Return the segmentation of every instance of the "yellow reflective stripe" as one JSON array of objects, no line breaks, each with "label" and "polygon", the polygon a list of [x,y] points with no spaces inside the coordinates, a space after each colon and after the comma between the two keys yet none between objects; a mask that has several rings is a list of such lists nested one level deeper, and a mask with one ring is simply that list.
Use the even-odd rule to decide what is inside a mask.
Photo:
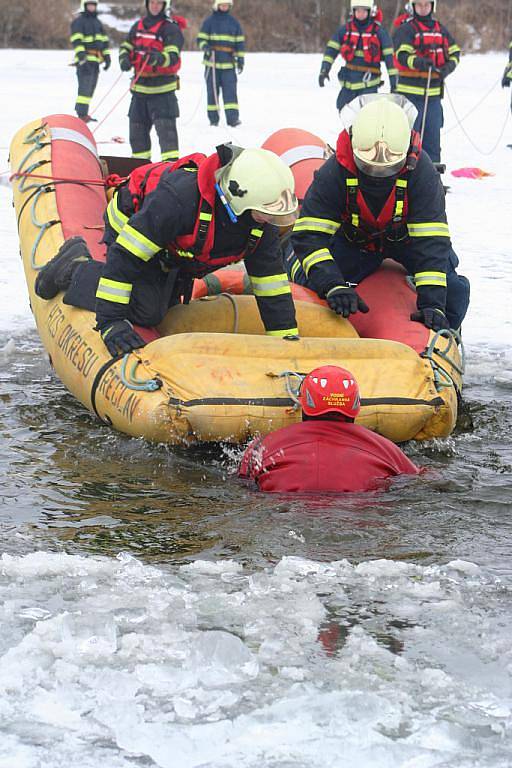
[{"label": "yellow reflective stripe", "polygon": [[129,303],[132,290],[133,284],[116,281],[102,277],[99,282],[96,297],[104,300],[127,305]]},{"label": "yellow reflective stripe", "polygon": [[227,102],[229,103],[224,103],[224,109],[226,110],[230,109],[235,110],[237,110],[239,107],[238,103],[233,103]]},{"label": "yellow reflective stripe", "polygon": [[447,285],[447,281],[446,274],[442,272],[433,271],[431,272],[421,272],[415,273],[414,278],[415,283],[417,287],[428,285],[446,287]]},{"label": "yellow reflective stripe", "polygon": [[143,261],[148,261],[158,252],[162,250],[162,246],[158,245],[147,238],[130,225],[126,224],[121,232],[117,237],[116,242],[130,253]]},{"label": "yellow reflective stripe", "polygon": [[335,234],[341,225],[341,222],[326,219],[310,217],[301,217],[294,223],[293,232],[302,232],[306,231],[321,232],[331,235]]},{"label": "yellow reflective stripe", "polygon": [[139,82],[131,86],[131,91],[148,95],[169,92],[173,91],[177,89],[177,82],[175,81],[168,84],[159,86],[148,86],[140,85]]},{"label": "yellow reflective stripe", "polygon": [[146,150],[148,151],[138,152],[132,152],[132,156],[133,158],[142,159],[150,159],[151,157],[151,150]]},{"label": "yellow reflective stripe", "polygon": [[134,46],[128,41],[124,41],[120,46],[120,51],[123,49],[127,50],[128,52],[132,50],[133,50]]},{"label": "yellow reflective stripe", "polygon": [[303,259],[302,265],[305,272],[308,277],[311,268],[319,263],[326,261],[334,261],[334,260],[329,250],[325,248],[323,248],[313,252]]},{"label": "yellow reflective stripe", "polygon": [[407,180],[408,179],[402,179],[398,178],[396,181],[396,186],[399,187],[406,188],[408,183]]},{"label": "yellow reflective stripe", "polygon": [[214,214],[201,211],[199,215],[199,219],[205,221],[211,221],[213,217],[213,215]]},{"label": "yellow reflective stripe", "polygon": [[326,47],[328,47],[332,48],[337,51],[339,51],[341,47],[340,43],[334,40],[329,40]]},{"label": "yellow reflective stripe", "polygon": [[385,47],[387,48],[383,48],[382,53],[385,55],[389,55],[393,54],[393,48],[391,47]]},{"label": "yellow reflective stripe", "polygon": [[118,208],[117,201],[118,195],[116,192],[111,201],[107,207],[107,215],[108,221],[112,228],[119,234],[130,218]]},{"label": "yellow reflective stripe", "polygon": [[290,277],[292,281],[294,280],[297,273],[301,267],[301,262],[297,259],[293,264],[291,269],[290,272]]},{"label": "yellow reflective stripe", "polygon": [[175,160],[179,159],[179,151],[177,150],[172,150],[165,152],[161,152],[161,161]]},{"label": "yellow reflective stripe", "polygon": [[332,65],[334,62],[334,58],[330,56],[326,55],[325,54],[322,61],[328,63]]},{"label": "yellow reflective stripe", "polygon": [[272,331],[266,330],[266,335],[276,337],[283,338],[290,335],[297,336],[299,335],[298,328],[291,328],[289,329],[276,330]]},{"label": "yellow reflective stripe", "polygon": [[83,45],[77,45],[74,50],[75,54],[79,53],[80,52],[85,52],[85,46]]},{"label": "yellow reflective stripe", "polygon": [[356,82],[352,82],[345,80],[343,81],[343,85],[346,89],[354,91],[372,87],[380,84],[380,76],[367,81]]},{"label": "yellow reflective stripe", "polygon": [[460,47],[456,44],[452,44],[448,49],[448,52],[450,55],[454,53],[460,53],[461,51]]},{"label": "yellow reflective stripe", "polygon": [[187,251],[179,249],[176,249],[176,255],[182,258],[194,258],[194,253]]},{"label": "yellow reflective stripe", "polygon": [[397,49],[396,53],[397,57],[400,53],[416,53],[416,49],[411,45],[407,44],[403,44]]},{"label": "yellow reflective stripe", "polygon": [[413,54],[407,57],[407,67],[411,68],[409,69],[414,69],[414,61],[417,55]]},{"label": "yellow reflective stripe", "polygon": [[70,41],[73,42],[76,40],[82,40],[83,38],[84,37],[82,33],[75,33],[70,37]]},{"label": "yellow reflective stripe", "polygon": [[89,97],[78,95],[76,100],[76,104],[81,104],[88,105],[91,103],[92,97]]},{"label": "yellow reflective stripe", "polygon": [[253,291],[255,296],[263,297],[276,296],[291,293],[289,282],[286,273],[271,276],[261,277],[249,276]]},{"label": "yellow reflective stripe", "polygon": [[[425,95],[426,91],[426,88],[422,87],[407,86],[399,82],[397,88],[397,93],[408,93],[414,95]],[[441,93],[441,88],[439,87],[429,88],[428,93],[429,97],[432,96],[439,96]]]},{"label": "yellow reflective stripe", "polygon": [[178,56],[180,54],[180,50],[177,46],[173,45],[169,45],[164,47],[164,52],[167,53],[174,53]]},{"label": "yellow reflective stripe", "polygon": [[216,61],[214,65],[210,60],[207,60],[203,61],[203,66],[212,68],[215,67],[215,69],[222,69],[226,70],[235,68],[234,67],[234,63],[220,63]]},{"label": "yellow reflective stripe", "polygon": [[448,224],[441,222],[427,222],[423,223],[408,223],[408,232],[410,237],[428,237],[433,236],[450,237],[450,234]]},{"label": "yellow reflective stripe", "polygon": [[396,68],[393,67],[389,68],[388,69],[388,73],[390,76],[399,74],[398,73],[398,71]]},{"label": "yellow reflective stripe", "polygon": [[[237,42],[237,37],[233,35],[223,34],[210,34],[209,37],[211,41],[220,42]],[[239,40],[240,42],[243,40]]]}]

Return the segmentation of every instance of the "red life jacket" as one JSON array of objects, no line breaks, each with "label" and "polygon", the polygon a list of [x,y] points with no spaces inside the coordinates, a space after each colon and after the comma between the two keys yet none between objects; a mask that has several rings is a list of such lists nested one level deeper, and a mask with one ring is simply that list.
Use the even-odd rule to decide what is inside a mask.
[{"label": "red life jacket", "polygon": [[355,53],[360,41],[364,56],[364,60],[365,64],[379,65],[382,57],[382,48],[380,40],[377,34],[380,27],[379,23],[373,20],[361,31],[354,21],[351,17],[346,24],[344,36],[341,42],[340,52],[347,63],[354,61]]},{"label": "red life jacket", "polygon": [[[164,46],[164,41],[160,31],[163,25],[167,23],[169,19],[160,19],[147,30],[144,26],[142,17],[138,22],[133,42],[134,48],[130,53],[130,61],[134,68],[136,74],[138,74],[142,68],[148,54],[154,52],[163,52]],[[181,58],[178,58],[177,64],[170,66],[147,67],[144,71],[144,76],[173,75],[177,73],[181,66]]]},{"label": "red life jacket", "polygon": [[409,13],[406,12],[401,14],[393,21],[393,26],[397,28],[398,28],[403,24],[409,21],[411,21],[412,17]]},{"label": "red life jacket", "polygon": [[336,152],[337,160],[347,173],[346,194],[346,209],[342,215],[342,226],[345,237],[351,242],[365,245],[368,250],[377,251],[382,249],[384,242],[396,242],[408,238],[408,231],[405,223],[408,209],[408,200],[407,189],[409,173],[416,165],[421,149],[421,142],[419,134],[413,130],[411,145],[406,163],[396,179],[395,184],[380,213],[375,217],[367,204],[359,187],[358,171],[355,161],[349,133],[345,130],[338,137]]},{"label": "red life jacket", "polygon": [[[447,35],[443,31],[439,21],[435,20],[431,28],[417,18],[413,18],[410,23],[415,32],[413,43],[416,53],[418,57],[427,59],[431,62],[433,67],[440,68],[448,62],[450,44]],[[426,73],[415,70],[404,66],[396,59],[396,63],[399,70],[411,77],[427,77]],[[433,72],[432,77],[437,78],[439,77],[437,73]]]},{"label": "red life jacket", "polygon": [[174,162],[163,162],[145,165],[135,169],[130,175],[128,182],[128,189],[131,195],[135,211],[139,210],[145,196],[155,190],[164,172],[173,172],[179,169],[188,168],[190,172],[197,173],[197,181],[200,197],[196,221],[192,234],[178,236],[173,242],[166,245],[167,252],[174,256],[193,259],[206,265],[216,268],[239,261],[256,249],[263,234],[262,228],[257,225],[252,229],[245,249],[239,254],[215,258],[210,255],[214,246],[215,228],[215,171],[222,167],[218,152],[208,157],[201,153],[193,153]]}]

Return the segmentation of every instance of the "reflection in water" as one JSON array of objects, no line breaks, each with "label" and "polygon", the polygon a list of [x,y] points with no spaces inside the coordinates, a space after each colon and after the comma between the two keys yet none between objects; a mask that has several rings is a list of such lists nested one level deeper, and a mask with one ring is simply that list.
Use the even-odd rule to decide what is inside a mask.
[{"label": "reflection in water", "polygon": [[22,552],[37,546],[74,552],[114,555],[124,549],[146,560],[171,563],[199,557],[232,558],[260,568],[289,554],[319,560],[388,558],[429,562],[461,557],[491,564],[501,561],[509,551],[507,524],[503,514],[510,503],[511,439],[510,392],[491,385],[477,391],[486,403],[472,402],[469,387],[460,430],[452,438],[407,446],[406,451],[429,471],[417,478],[400,478],[386,491],[341,497],[265,496],[240,483],[235,474],[242,448],[216,445],[188,450],[153,445],[115,433],[100,423],[68,394],[52,373],[35,335],[18,343],[0,377],[0,471],[1,521],[6,537],[5,550]]}]

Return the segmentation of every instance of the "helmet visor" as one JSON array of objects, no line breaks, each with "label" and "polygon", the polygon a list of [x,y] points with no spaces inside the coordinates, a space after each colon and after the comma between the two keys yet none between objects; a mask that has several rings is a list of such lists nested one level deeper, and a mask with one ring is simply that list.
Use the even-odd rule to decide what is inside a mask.
[{"label": "helmet visor", "polygon": [[357,166],[362,172],[374,177],[383,178],[395,175],[403,168],[406,158],[406,154],[402,151],[398,152],[394,152],[385,141],[377,141],[373,146],[367,149],[360,149],[354,150],[354,160]]},{"label": "helmet visor", "polygon": [[255,221],[259,223],[269,223],[281,227],[286,227],[292,225],[298,217],[298,200],[294,192],[289,189],[285,189],[281,194],[278,200],[269,203],[265,203],[258,207],[251,209],[251,214]]}]

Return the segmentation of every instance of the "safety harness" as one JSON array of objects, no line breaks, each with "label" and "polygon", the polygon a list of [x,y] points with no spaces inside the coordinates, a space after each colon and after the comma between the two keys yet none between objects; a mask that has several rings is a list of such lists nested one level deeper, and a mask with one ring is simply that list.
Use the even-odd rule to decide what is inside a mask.
[{"label": "safety harness", "polygon": [[[363,54],[363,59],[366,65],[379,65],[382,57],[382,49],[381,42],[377,34],[380,26],[376,21],[372,20],[364,29],[360,29],[352,18],[346,23],[344,35],[341,42],[340,52],[350,69],[358,69],[358,66],[352,64],[360,43]],[[380,72],[380,67],[374,66],[375,70]],[[369,67],[361,67],[361,69],[367,71]]]},{"label": "safety harness", "polygon": [[[134,49],[130,51],[129,58],[136,74],[140,71],[147,60],[148,54],[155,52],[164,52],[164,39],[161,33],[161,28],[170,21],[167,18],[159,20],[146,30],[142,18],[138,21],[133,42]],[[159,66],[148,68],[145,72],[144,76],[174,75],[178,72],[181,66],[181,57],[173,66]]]},{"label": "safety harness", "polygon": [[342,231],[348,241],[357,244],[364,244],[368,251],[381,252],[386,242],[397,242],[407,239],[408,233],[406,222],[408,207],[408,199],[407,192],[409,176],[416,166],[421,149],[421,140],[419,134],[414,130],[411,135],[411,142],[405,165],[396,179],[395,184],[378,216],[374,216],[364,198],[359,186],[358,172],[348,131],[343,131],[338,138],[336,153],[337,160],[346,172],[346,208],[342,216]]}]

